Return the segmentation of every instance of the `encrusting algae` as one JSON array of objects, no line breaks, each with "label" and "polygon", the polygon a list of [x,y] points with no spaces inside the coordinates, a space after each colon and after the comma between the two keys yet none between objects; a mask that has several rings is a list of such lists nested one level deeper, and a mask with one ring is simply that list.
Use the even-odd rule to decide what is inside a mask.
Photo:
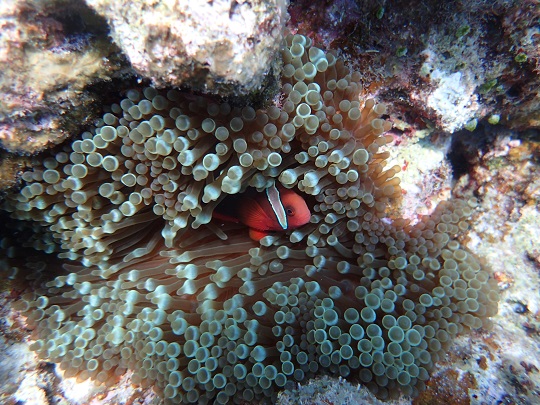
[{"label": "encrusting algae", "polygon": [[[133,371],[133,383],[154,387],[167,403],[227,403],[258,399],[275,400],[277,392],[323,372],[360,381],[382,398],[413,395],[424,388],[429,372],[458,333],[491,325],[488,318],[497,312],[497,286],[475,257],[454,238],[466,228],[475,203],[456,200],[440,204],[432,215],[415,223],[388,216],[388,207],[401,196],[397,167],[384,169],[389,153],[381,150],[392,138],[383,134],[392,126],[382,118],[386,106],[361,97],[360,73],[350,71],[340,59],[313,46],[309,37],[289,36],[283,52],[282,104],[265,109],[239,108],[175,91],[131,90],[120,104],[112,105],[97,128],[24,173],[25,188],[7,198],[4,206],[16,219],[36,221],[45,227],[61,247],[58,256],[66,260],[65,273],[45,283],[42,289],[24,295],[16,307],[26,315],[35,341],[31,346],[40,357],[60,364],[66,375],[111,384],[127,370]],[[299,192],[312,210],[310,222],[292,231],[280,232],[253,242],[245,225],[211,219],[214,210],[227,196],[242,193],[251,187],[261,191],[275,184]]]}]

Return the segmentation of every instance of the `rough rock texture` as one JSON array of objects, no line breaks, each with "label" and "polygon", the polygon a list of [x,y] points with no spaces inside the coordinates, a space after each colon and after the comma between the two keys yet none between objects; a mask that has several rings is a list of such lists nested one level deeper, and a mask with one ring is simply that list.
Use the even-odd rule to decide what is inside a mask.
[{"label": "rough rock texture", "polygon": [[[101,97],[103,92],[101,88],[88,89],[90,84],[110,80],[121,65],[117,55],[117,48],[106,40],[106,24],[82,3],[65,1],[43,2],[38,0],[30,1],[8,0],[0,2],[0,95],[0,147],[11,152],[26,154],[37,152],[48,146],[59,143],[79,132],[81,127],[95,117],[92,113],[95,101]],[[0,157],[2,168],[13,166]],[[0,187],[8,185],[12,178],[7,178],[7,183],[1,182]]]},{"label": "rough rock texture", "polygon": [[318,2],[300,0],[293,3],[291,9],[291,27],[313,33],[315,41],[343,51],[364,74],[382,100],[394,106],[392,116],[407,122],[406,135],[414,135],[415,131],[433,127],[449,132],[454,132],[466,126],[473,129],[476,121],[496,115],[501,122],[519,129],[539,126],[539,102],[538,91],[540,82],[538,53],[540,37],[538,25],[539,9],[536,1],[499,0],[494,2],[476,1],[443,2],[430,0],[411,5],[410,1],[397,1],[384,4],[346,0],[334,2]]},{"label": "rough rock texture", "polygon": [[30,163],[28,157],[22,156],[18,156],[4,151],[0,151],[0,195],[4,194],[6,189],[16,186],[17,180],[21,174],[24,168],[30,167]]},{"label": "rough rock texture", "polygon": [[326,376],[322,376],[311,380],[300,388],[294,390],[281,392],[277,400],[280,405],[313,404],[323,404],[374,405],[390,405],[397,404],[397,401],[382,401],[374,398],[372,393],[360,384],[356,386],[342,379],[337,380]]},{"label": "rough rock texture", "polygon": [[274,61],[282,40],[283,30],[287,15],[287,0],[262,0],[240,1],[219,0],[207,2],[184,0],[177,0],[168,2],[111,0],[86,0],[88,4],[107,19],[111,27],[111,35],[130,60],[132,65],[142,76],[151,78],[156,86],[186,86],[200,91],[227,94],[243,94],[260,88]]}]

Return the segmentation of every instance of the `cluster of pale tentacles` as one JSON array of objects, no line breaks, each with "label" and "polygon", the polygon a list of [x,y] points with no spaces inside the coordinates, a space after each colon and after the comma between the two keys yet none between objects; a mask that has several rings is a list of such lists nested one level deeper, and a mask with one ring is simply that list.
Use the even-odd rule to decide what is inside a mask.
[{"label": "cluster of pale tentacles", "polygon": [[[3,204],[14,218],[39,222],[61,247],[59,257],[79,264],[65,266],[65,273],[45,283],[42,289],[26,294],[18,305],[34,331],[32,348],[42,357],[59,364],[67,375],[109,384],[129,369],[136,384],[153,385],[167,403],[216,403],[274,397],[277,391],[323,372],[358,379],[381,397],[415,393],[423,388],[430,369],[455,335],[470,328],[488,327],[498,299],[495,285],[470,252],[466,251],[454,237],[467,227],[465,220],[472,214],[472,202],[454,201],[441,204],[432,215],[415,224],[388,216],[389,203],[401,194],[396,168],[385,169],[388,152],[381,150],[392,138],[384,135],[391,125],[382,118],[386,107],[362,96],[361,74],[349,70],[340,59],[313,46],[309,38],[290,35],[283,51],[282,104],[265,109],[241,108],[175,91],[131,90],[119,104],[112,105],[95,130],[43,160],[22,176],[26,185]],[[212,221],[213,209],[231,194],[243,193],[248,186],[262,190],[276,182],[303,195],[312,211],[311,223],[293,231],[263,238],[259,243],[251,240],[244,225]]]}]

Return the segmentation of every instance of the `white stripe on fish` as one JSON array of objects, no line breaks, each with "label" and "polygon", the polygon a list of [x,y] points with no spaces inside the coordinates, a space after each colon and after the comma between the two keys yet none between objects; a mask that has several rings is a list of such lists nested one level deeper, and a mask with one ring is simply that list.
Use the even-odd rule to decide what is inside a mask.
[{"label": "white stripe on fish", "polygon": [[266,193],[268,200],[277,219],[279,224],[284,230],[288,229],[287,216],[286,211],[281,200],[280,193],[274,183],[272,186],[266,189]]}]

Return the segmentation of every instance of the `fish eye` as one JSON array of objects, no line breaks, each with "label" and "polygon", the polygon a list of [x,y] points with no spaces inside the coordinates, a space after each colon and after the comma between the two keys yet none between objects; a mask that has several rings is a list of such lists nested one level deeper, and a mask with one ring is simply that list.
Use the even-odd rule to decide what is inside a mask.
[{"label": "fish eye", "polygon": [[292,208],[288,208],[287,207],[286,212],[288,216],[293,216],[294,214],[294,210]]}]

